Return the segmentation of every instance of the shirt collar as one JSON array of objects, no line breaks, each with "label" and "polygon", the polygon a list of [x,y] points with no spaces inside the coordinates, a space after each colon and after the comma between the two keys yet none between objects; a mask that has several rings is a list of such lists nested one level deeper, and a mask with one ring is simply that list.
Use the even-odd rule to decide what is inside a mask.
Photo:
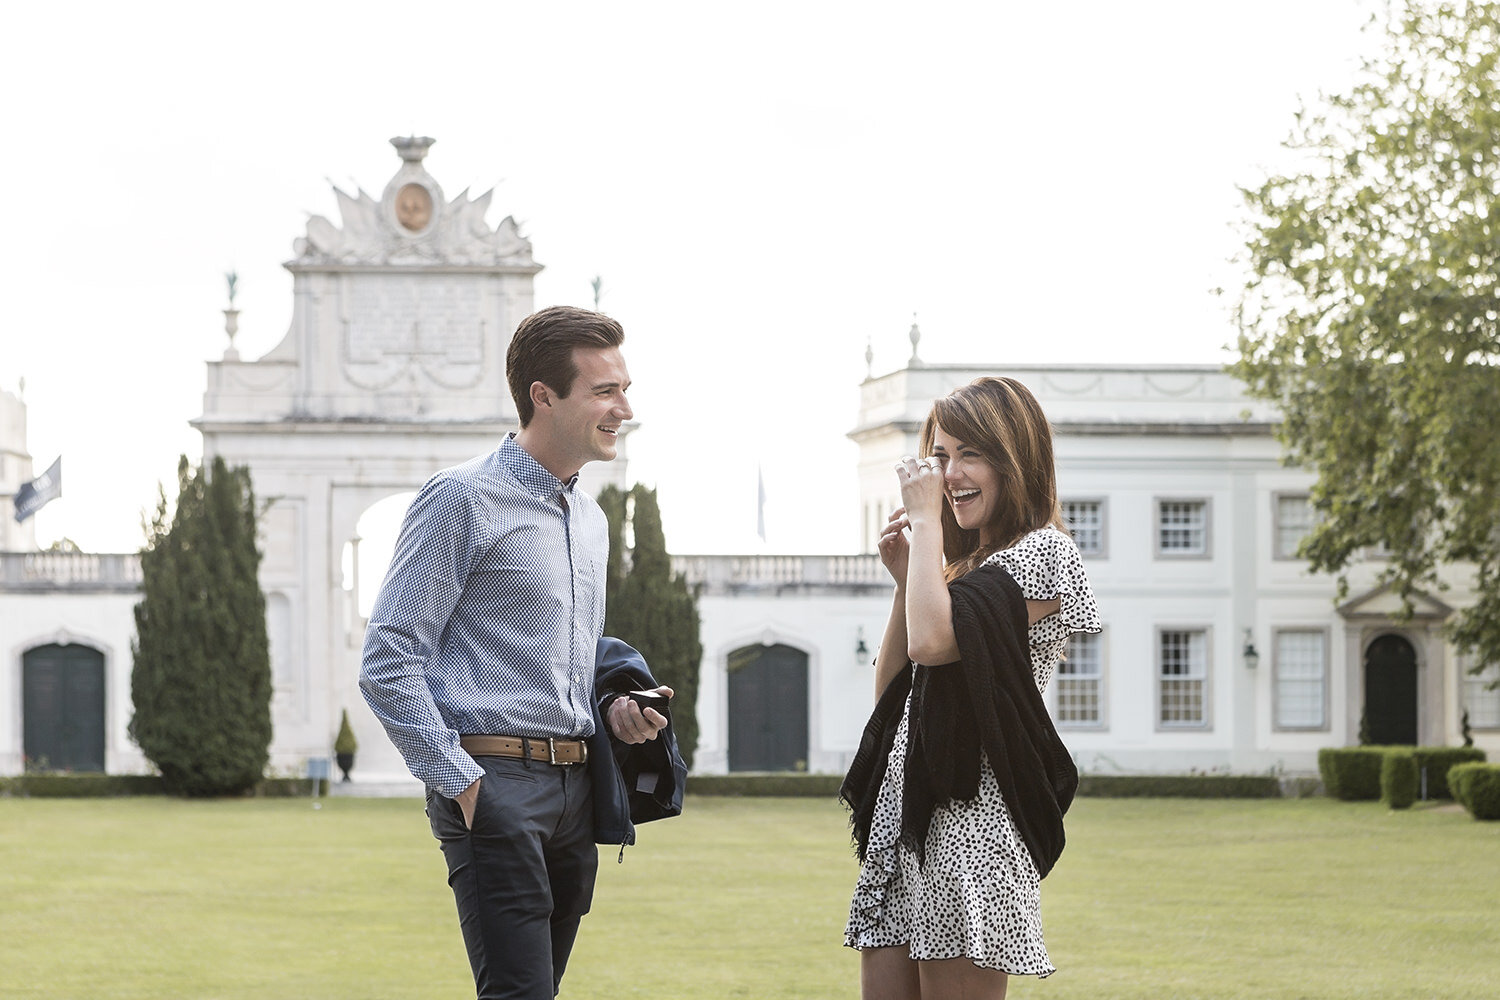
[{"label": "shirt collar", "polygon": [[514,432],[509,432],[502,442],[498,452],[501,461],[530,494],[539,499],[551,500],[561,493],[571,494],[578,480],[577,472],[566,483],[558,479],[517,443]]}]

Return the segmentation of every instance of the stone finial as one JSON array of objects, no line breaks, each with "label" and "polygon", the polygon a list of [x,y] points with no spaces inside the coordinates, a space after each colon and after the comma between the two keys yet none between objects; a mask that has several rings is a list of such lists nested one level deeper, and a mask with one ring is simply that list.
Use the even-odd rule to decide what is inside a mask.
[{"label": "stone finial", "polygon": [[913,317],[913,323],[909,332],[909,337],[912,347],[912,352],[908,362],[908,367],[916,367],[921,365],[922,361],[919,355],[919,346],[921,335],[916,319],[916,315],[914,312]]},{"label": "stone finial", "polygon": [[238,320],[239,310],[231,308],[223,311],[225,318],[225,331],[228,337],[228,345],[223,356],[223,361],[237,361],[241,359],[234,345],[234,338],[238,330]]},{"label": "stone finial", "polygon": [[234,303],[236,292],[236,287],[238,280],[237,272],[233,270],[225,274],[227,286],[229,305],[229,309],[234,309]]},{"label": "stone finial", "polygon": [[867,346],[864,355],[866,366],[866,379],[873,378],[873,366],[874,354],[871,339],[867,337]]},{"label": "stone finial", "polygon": [[398,137],[390,138],[390,143],[394,146],[402,160],[408,163],[420,163],[425,157],[431,145],[437,141],[433,138],[412,136]]}]

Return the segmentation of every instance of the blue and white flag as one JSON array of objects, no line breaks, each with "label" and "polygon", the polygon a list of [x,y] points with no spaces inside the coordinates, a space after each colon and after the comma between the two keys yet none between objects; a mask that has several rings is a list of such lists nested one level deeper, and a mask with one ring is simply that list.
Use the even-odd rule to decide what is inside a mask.
[{"label": "blue and white flag", "polygon": [[61,460],[60,455],[43,474],[30,482],[19,486],[14,498],[14,518],[18,523],[23,522],[52,500],[62,496]]}]

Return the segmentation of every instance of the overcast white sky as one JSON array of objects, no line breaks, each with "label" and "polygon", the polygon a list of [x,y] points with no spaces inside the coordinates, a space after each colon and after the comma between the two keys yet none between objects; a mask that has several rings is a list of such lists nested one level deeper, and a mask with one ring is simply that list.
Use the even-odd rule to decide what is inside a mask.
[{"label": "overcast white sky", "polygon": [[[1299,100],[1352,81],[1370,4],[1353,0],[1012,3],[303,3],[213,4],[28,4],[8,10],[0,79],[13,146],[0,160],[11,230],[0,244],[0,388],[25,380],[35,470],[64,455],[65,494],[35,518],[41,544],[65,535],[98,552],[138,548],[141,516],[183,452],[196,459],[205,361],[223,353],[224,271],[240,274],[241,355],[254,359],[279,342],[291,319],[291,277],[282,267],[310,212],[338,218],[330,183],[377,194],[400,164],[386,139],[409,132],[438,138],[425,164],[450,196],[496,188],[489,222],[515,215],[541,263],[536,304],[591,304],[593,275],[604,277],[603,308],[624,322],[640,430],[630,439],[631,477],[658,486],[674,552],[853,552],[858,540],[852,429],[868,340],[878,374],[903,364],[914,312],[931,362],[1222,362],[1233,332],[1210,288],[1235,284],[1237,184],[1252,184],[1275,162]],[[756,463],[764,465],[769,542],[755,538]]]}]

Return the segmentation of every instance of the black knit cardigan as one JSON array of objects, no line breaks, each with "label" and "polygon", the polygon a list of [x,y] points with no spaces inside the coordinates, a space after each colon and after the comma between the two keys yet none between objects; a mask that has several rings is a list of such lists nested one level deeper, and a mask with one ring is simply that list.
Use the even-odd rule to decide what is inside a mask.
[{"label": "black knit cardigan", "polygon": [[839,793],[849,808],[857,853],[864,860],[877,797],[908,691],[912,696],[902,791],[901,842],[923,860],[925,840],[933,811],[951,800],[970,801],[978,795],[981,747],[985,753],[1005,801],[1040,876],[1047,876],[1064,847],[1063,817],[1078,787],[1078,770],[1054,728],[1033,677],[1027,635],[1027,607],[1019,586],[1003,568],[987,565],[949,584],[954,630],[960,654],[959,663],[914,670],[910,663],[884,690],[863,733],[859,749]]}]

